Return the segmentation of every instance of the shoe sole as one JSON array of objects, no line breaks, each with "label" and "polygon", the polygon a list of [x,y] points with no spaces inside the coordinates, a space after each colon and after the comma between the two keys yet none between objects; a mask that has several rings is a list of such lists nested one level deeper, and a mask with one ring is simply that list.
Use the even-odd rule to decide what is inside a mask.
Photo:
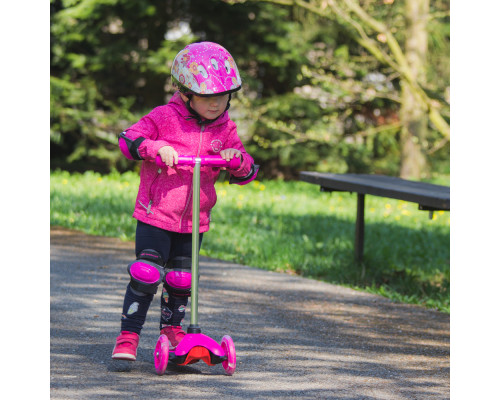
[{"label": "shoe sole", "polygon": [[122,360],[131,361],[136,361],[136,357],[130,354],[122,353],[112,354],[112,359]]}]

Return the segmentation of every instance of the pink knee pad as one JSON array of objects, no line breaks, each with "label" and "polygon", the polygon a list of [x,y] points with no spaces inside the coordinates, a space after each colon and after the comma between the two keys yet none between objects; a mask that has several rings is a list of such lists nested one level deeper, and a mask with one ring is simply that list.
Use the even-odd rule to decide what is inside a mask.
[{"label": "pink knee pad", "polygon": [[[144,251],[140,254],[138,259],[128,265],[128,272],[131,278],[131,282],[130,283],[131,287],[141,292],[151,294],[155,294],[158,286],[164,279],[165,273],[164,267],[151,260],[153,257],[159,254],[153,251],[147,250],[149,253],[143,255]],[[161,257],[159,257],[157,261],[162,262]]]},{"label": "pink knee pad", "polygon": [[191,272],[175,271],[171,271],[166,274],[165,283],[173,289],[175,293],[180,295],[182,294],[190,296],[191,286]]},{"label": "pink knee pad", "polygon": [[192,277],[191,270],[191,257],[177,257],[168,262],[167,271],[165,277],[165,284],[170,287],[173,293],[177,295],[183,296],[189,296],[191,293],[191,281]]}]

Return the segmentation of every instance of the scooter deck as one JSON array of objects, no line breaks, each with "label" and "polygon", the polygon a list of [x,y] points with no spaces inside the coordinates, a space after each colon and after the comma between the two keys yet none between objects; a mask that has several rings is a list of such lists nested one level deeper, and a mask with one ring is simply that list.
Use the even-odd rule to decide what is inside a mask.
[{"label": "scooter deck", "polygon": [[227,356],[218,356],[216,355],[206,348],[201,346],[194,346],[187,354],[179,356],[175,354],[175,351],[171,351],[169,354],[169,362],[182,366],[196,363],[202,361],[211,366],[221,363],[227,360]]},{"label": "scooter deck", "polygon": [[169,361],[171,361],[178,365],[187,365],[203,360],[207,365],[212,366],[227,360],[225,353],[221,346],[213,339],[201,333],[196,333],[192,334],[188,333],[184,337],[175,350],[169,352]]}]

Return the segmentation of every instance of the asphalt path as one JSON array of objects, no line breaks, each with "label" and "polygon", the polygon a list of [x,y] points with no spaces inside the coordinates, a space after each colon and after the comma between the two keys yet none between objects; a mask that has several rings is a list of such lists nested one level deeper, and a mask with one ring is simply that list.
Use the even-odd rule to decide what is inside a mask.
[{"label": "asphalt path", "polygon": [[[201,257],[199,291],[199,323],[204,333],[219,342],[225,333],[232,337],[236,347],[237,365],[234,375],[226,376],[222,365],[208,366],[202,362],[183,367],[169,365],[164,376],[157,375],[154,367],[153,352],[159,333],[160,298],[158,293],[152,303],[140,340],[137,361],[131,363],[110,359],[115,339],[119,332],[122,301],[128,278],[126,266],[134,257],[134,244],[111,238],[89,236],[79,232],[51,227],[50,298],[50,399],[345,399],[450,399],[450,326],[449,315],[415,306],[393,303],[382,297],[304,278]],[[189,309],[184,326],[189,324]]]}]

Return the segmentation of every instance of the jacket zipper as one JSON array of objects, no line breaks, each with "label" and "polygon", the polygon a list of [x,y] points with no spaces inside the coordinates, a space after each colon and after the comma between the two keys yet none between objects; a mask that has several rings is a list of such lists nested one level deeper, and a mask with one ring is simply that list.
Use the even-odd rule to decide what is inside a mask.
[{"label": "jacket zipper", "polygon": [[[193,188],[192,184],[191,184],[189,193],[185,207],[180,219],[179,224],[179,230],[180,230],[182,226],[182,222],[189,207],[192,197],[193,192]],[[201,150],[203,134],[205,127],[206,126],[202,124],[200,129],[199,146],[195,157],[199,157]]]}]

